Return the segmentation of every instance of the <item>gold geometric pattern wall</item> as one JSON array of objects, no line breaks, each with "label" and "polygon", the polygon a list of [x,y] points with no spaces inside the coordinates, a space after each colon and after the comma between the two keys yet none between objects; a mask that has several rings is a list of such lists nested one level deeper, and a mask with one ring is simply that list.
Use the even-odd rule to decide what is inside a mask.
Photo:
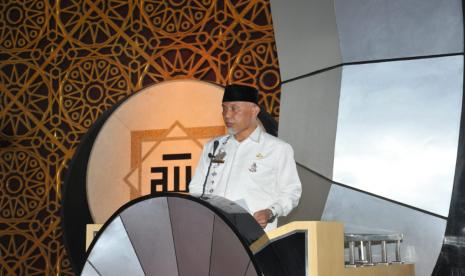
[{"label": "gold geometric pattern wall", "polygon": [[62,240],[62,231],[60,223],[61,193],[64,173],[83,135],[102,113],[127,96],[153,84],[172,79],[198,79],[224,85],[228,83],[252,84],[259,88],[261,104],[276,118],[279,114],[280,79],[269,2],[257,0],[168,0],[164,1],[154,0],[2,0],[0,6],[0,208],[0,275],[28,275],[73,274]]}]

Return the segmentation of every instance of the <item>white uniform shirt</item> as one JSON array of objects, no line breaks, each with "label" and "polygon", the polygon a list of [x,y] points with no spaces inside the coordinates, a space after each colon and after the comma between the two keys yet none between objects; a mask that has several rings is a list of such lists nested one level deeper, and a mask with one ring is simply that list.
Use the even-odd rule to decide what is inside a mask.
[{"label": "white uniform shirt", "polygon": [[[205,190],[205,194],[217,195],[237,202],[244,207],[244,203],[252,216],[257,210],[272,209],[277,216],[285,216],[297,205],[301,195],[301,183],[298,176],[292,148],[289,144],[265,132],[258,126],[251,135],[240,143],[231,134],[215,138],[205,145],[193,178],[189,186],[190,193],[200,195],[202,190],[210,160],[207,154],[212,153],[214,140],[218,140],[219,144],[215,153],[216,159],[224,160],[224,163],[214,162],[210,170]],[[265,227],[266,231],[276,228],[277,220]]]}]

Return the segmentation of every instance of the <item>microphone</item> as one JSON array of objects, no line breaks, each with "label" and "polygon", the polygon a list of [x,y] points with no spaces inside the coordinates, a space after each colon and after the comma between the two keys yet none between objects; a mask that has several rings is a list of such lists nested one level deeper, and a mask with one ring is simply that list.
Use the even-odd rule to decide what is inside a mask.
[{"label": "microphone", "polygon": [[215,140],[213,146],[213,153],[209,153],[208,156],[210,159],[210,161],[205,178],[205,180],[203,186],[202,195],[201,193],[200,199],[207,199],[207,197],[204,197],[206,185],[208,179],[209,173],[211,167],[215,152],[219,144],[219,141],[217,140]]}]

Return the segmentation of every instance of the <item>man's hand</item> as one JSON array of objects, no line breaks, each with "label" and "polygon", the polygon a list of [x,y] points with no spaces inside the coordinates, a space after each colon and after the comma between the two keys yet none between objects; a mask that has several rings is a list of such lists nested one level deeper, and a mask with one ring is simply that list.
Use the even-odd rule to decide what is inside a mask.
[{"label": "man's hand", "polygon": [[270,209],[263,209],[265,210],[260,210],[254,213],[254,217],[261,227],[264,228],[267,226],[268,222],[272,215],[272,213]]}]

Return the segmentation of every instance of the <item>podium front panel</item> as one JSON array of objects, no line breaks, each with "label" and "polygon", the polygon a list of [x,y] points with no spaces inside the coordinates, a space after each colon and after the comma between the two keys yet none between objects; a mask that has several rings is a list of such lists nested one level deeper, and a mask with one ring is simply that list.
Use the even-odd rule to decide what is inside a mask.
[{"label": "podium front panel", "polygon": [[264,233],[251,215],[233,202],[219,198],[214,198],[215,206],[206,201],[186,195],[174,194],[162,194],[143,197],[129,203],[121,208],[107,221],[90,246],[86,263],[83,270],[82,275],[144,275],[164,275],[169,276],[188,275],[205,276],[214,275],[231,276],[244,275],[251,276],[266,275],[259,266],[249,247],[259,233]]}]

